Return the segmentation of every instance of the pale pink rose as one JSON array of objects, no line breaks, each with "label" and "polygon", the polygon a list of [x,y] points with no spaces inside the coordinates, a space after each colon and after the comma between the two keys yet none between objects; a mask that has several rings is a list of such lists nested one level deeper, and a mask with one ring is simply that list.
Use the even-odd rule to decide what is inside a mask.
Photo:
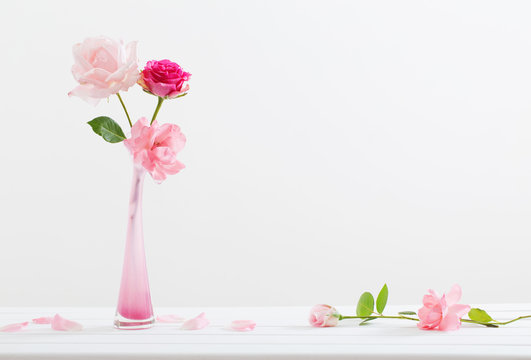
[{"label": "pale pink rose", "polygon": [[250,320],[235,320],[231,323],[230,327],[232,330],[244,332],[254,330],[255,326],[256,328],[256,324],[254,321]]},{"label": "pale pink rose", "polygon": [[84,328],[83,327],[82,325],[76,322],[66,319],[62,317],[58,314],[56,314],[53,318],[51,322],[51,327],[53,330],[62,331],[80,331]]},{"label": "pale pink rose", "polygon": [[135,163],[142,166],[150,173],[154,180],[159,183],[166,179],[167,175],[176,174],[186,166],[177,160],[177,155],[185,145],[186,139],[176,124],[167,124],[159,125],[155,120],[150,127],[147,120],[144,116],[138,120],[131,129],[131,137],[123,142],[132,155]]},{"label": "pale pink rose", "polygon": [[318,327],[333,327],[337,325],[339,321],[339,314],[335,308],[329,305],[320,304],[313,307],[310,312],[309,322],[311,326]]},{"label": "pale pink rose", "polygon": [[451,289],[449,292],[441,297],[433,290],[429,289],[429,294],[425,295],[423,299],[423,307],[417,311],[420,320],[418,324],[417,323],[418,328],[425,330],[432,330],[437,329],[443,331],[447,331],[456,330],[460,328],[462,317],[469,312],[471,306],[462,304],[457,304],[461,297],[462,292],[460,286],[456,284]]},{"label": "pale pink rose", "polygon": [[106,98],[121,91],[125,91],[135,84],[140,76],[138,68],[138,62],[136,54],[136,42],[131,42],[126,45],[122,41],[118,41],[105,37],[86,38],[82,43],[75,44],[73,47],[73,52],[75,63],[72,67],[73,76],[80,85],[73,89],[68,95],[71,96],[77,96],[90,103],[96,105],[101,99]]},{"label": "pale pink rose", "polygon": [[185,321],[181,327],[181,329],[186,330],[199,330],[204,328],[209,325],[209,321],[206,317],[204,312],[192,319]]},{"label": "pale pink rose", "polygon": [[24,328],[30,323],[28,322],[22,322],[24,323],[19,323],[9,324],[2,327],[0,327],[0,332],[16,332],[20,331]]},{"label": "pale pink rose", "polygon": [[189,85],[184,83],[190,80],[191,74],[183,70],[178,64],[166,59],[165,60],[155,61],[157,60],[148,61],[141,73],[141,77],[138,79],[138,83],[145,91],[163,98],[174,98],[185,93],[189,90]]},{"label": "pale pink rose", "polygon": [[51,317],[42,317],[33,319],[32,318],[32,322],[36,324],[51,324],[53,318]]}]

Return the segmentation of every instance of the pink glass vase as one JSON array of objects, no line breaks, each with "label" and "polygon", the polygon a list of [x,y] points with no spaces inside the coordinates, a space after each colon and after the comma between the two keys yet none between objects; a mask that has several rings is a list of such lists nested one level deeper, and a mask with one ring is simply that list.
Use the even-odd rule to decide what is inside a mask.
[{"label": "pink glass vase", "polygon": [[114,324],[117,329],[143,329],[152,327],[154,320],[146,263],[143,237],[142,214],[142,200],[143,184],[146,172],[144,168],[135,164],[134,167],[132,184],[130,196],[129,212],[125,252],[119,297]]}]

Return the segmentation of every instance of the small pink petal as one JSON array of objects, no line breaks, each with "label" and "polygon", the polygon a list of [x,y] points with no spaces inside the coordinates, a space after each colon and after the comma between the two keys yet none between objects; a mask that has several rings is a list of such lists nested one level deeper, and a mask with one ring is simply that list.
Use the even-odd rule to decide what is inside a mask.
[{"label": "small pink petal", "polygon": [[16,332],[20,331],[30,323],[28,322],[22,322],[24,323],[19,323],[9,324],[2,327],[0,327],[0,332]]},{"label": "small pink petal", "polygon": [[448,308],[448,313],[454,313],[460,318],[467,314],[470,310],[472,308],[468,305],[460,304],[454,304]]},{"label": "small pink petal", "polygon": [[171,314],[167,314],[169,315],[161,315],[156,317],[156,321],[158,322],[165,323],[179,323],[184,321],[185,320],[184,318],[177,315]]},{"label": "small pink petal", "polygon": [[62,317],[58,314],[56,314],[53,318],[51,322],[51,327],[53,330],[62,331],[81,331],[83,327],[82,325],[76,322],[66,319]]},{"label": "small pink petal", "polygon": [[186,330],[199,330],[204,328],[210,324],[209,320],[205,318],[205,313],[203,312],[196,317],[192,319],[185,321],[181,327],[181,329]]},{"label": "small pink petal", "polygon": [[38,318],[32,319],[32,322],[36,324],[51,324],[52,320],[52,317],[42,317]]},{"label": "small pink petal", "polygon": [[230,327],[232,330],[239,331],[249,331],[254,330],[255,326],[256,328],[256,324],[254,321],[250,320],[236,320],[231,323]]},{"label": "small pink petal", "polygon": [[460,299],[462,295],[462,291],[460,286],[458,284],[454,284],[448,293],[446,293],[446,299],[448,306],[450,306],[456,304]]},{"label": "small pink petal", "polygon": [[459,329],[461,324],[460,318],[454,313],[449,313],[448,315],[444,317],[442,321],[440,323],[438,328],[442,331],[454,331]]}]

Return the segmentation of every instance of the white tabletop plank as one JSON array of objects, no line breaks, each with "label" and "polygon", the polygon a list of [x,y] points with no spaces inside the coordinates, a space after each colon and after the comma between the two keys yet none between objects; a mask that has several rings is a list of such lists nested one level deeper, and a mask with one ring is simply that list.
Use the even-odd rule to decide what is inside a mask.
[{"label": "white tabletop plank", "polygon": [[[266,359],[429,359],[531,359],[531,320],[524,320],[503,328],[487,328],[466,324],[457,332],[422,331],[417,329],[414,322],[399,320],[378,320],[363,326],[358,326],[359,320],[343,320],[337,328],[311,328],[307,322],[309,307],[270,307],[266,308],[166,308],[158,309],[158,314],[177,314],[187,318],[191,318],[204,311],[211,323],[206,329],[195,331],[179,330],[179,324],[166,324],[158,323],[150,330],[117,330],[112,327],[114,308],[0,308],[0,326],[10,323],[26,321],[36,317],[58,314],[84,324],[83,332],[69,333],[53,331],[49,325],[30,324],[24,331],[16,333],[0,333],[0,359],[151,359],[249,359],[253,360]],[[499,321],[525,314],[531,314],[531,304],[512,304],[508,305],[482,305]],[[256,321],[258,327],[254,331],[242,333],[230,330],[228,326],[232,320],[249,319]],[[413,306],[389,307],[389,314],[401,310],[418,310]],[[339,307],[340,312],[346,314],[355,312],[353,307]]]}]

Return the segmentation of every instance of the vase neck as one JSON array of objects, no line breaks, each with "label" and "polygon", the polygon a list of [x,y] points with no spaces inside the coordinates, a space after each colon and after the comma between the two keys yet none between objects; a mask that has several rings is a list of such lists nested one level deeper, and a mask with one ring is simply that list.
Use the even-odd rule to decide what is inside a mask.
[{"label": "vase neck", "polygon": [[142,205],[143,185],[145,177],[146,170],[141,166],[137,166],[136,163],[133,169],[133,174],[130,195],[129,214],[130,222],[135,220],[141,223],[142,211]]}]

